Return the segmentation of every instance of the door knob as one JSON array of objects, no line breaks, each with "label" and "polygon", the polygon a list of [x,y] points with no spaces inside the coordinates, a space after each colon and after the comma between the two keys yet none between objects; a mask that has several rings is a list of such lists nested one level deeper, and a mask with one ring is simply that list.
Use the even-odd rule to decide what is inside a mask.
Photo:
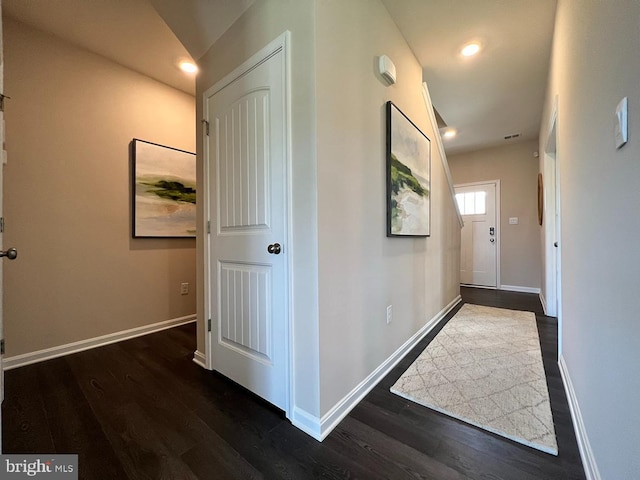
[{"label": "door knob", "polygon": [[555,246],[557,249],[558,245],[558,242],[556,242],[558,241],[554,242],[553,246],[554,244],[554,248]]},{"label": "door knob", "polygon": [[267,248],[268,253],[273,254],[279,254],[281,251],[281,247],[279,243],[273,243],[275,244],[270,244]]},{"label": "door knob", "polygon": [[0,251],[0,257],[6,257],[11,260],[17,259],[18,253],[17,249],[13,248],[9,248],[8,250],[4,251]]}]

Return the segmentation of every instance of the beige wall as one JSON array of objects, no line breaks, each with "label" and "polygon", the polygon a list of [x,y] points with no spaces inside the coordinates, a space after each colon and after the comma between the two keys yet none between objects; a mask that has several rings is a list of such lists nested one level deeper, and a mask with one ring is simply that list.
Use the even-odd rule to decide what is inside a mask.
[{"label": "beige wall", "polygon": [[[501,201],[500,206],[501,217],[499,222],[501,247],[500,256],[501,285],[509,287],[524,287],[528,289],[540,289],[541,282],[540,230],[537,213],[537,190],[538,158],[534,158],[533,153],[538,150],[538,141],[527,141],[500,147],[488,148],[476,151],[449,156],[448,159],[454,183],[459,184],[495,180],[500,180]],[[509,225],[509,217],[518,217],[519,223],[515,225]]]},{"label": "beige wall", "polygon": [[195,291],[187,296],[180,296],[180,282],[188,282],[195,286],[195,240],[131,239],[131,227],[129,142],[135,137],[194,152],[194,101],[192,97],[10,19],[5,19],[4,33],[5,63],[5,88],[12,98],[6,105],[6,146],[8,154],[4,183],[5,246],[16,246],[19,251],[18,260],[4,263],[4,292],[5,330],[8,356],[26,353],[184,316],[195,313]]},{"label": "beige wall", "polygon": [[[458,294],[460,231],[437,149],[432,148],[432,236],[427,239],[386,239],[385,162],[385,101],[394,100],[432,139],[434,134],[421,93],[421,68],[379,0],[338,1],[334,0],[258,0],[199,61],[201,72],[197,82],[197,99],[202,99],[203,92],[284,31],[291,31],[292,139],[292,168],[293,290],[294,413],[315,423]],[[373,71],[377,54],[389,54],[399,68],[399,84],[387,89]],[[386,326],[386,304],[394,304],[394,322]],[[199,332],[199,350],[204,351],[204,321]],[[201,138],[198,138],[199,168],[202,173]],[[204,288],[204,269],[199,270],[199,288]],[[204,243],[198,243],[199,258],[203,259]],[[199,301],[199,312],[204,310],[204,303]]]},{"label": "beige wall", "polygon": [[[562,359],[571,380],[595,464],[602,479],[638,479],[640,434],[640,375],[637,370],[640,363],[640,296],[638,292],[638,273],[640,265],[640,135],[640,59],[638,55],[640,4],[637,0],[618,0],[614,2],[595,0],[559,0],[550,75],[540,138],[544,145],[554,101],[558,100],[557,153],[560,165],[561,198],[562,306]],[[616,105],[624,96],[628,96],[629,128],[629,143],[618,151],[614,146],[613,122]]]},{"label": "beige wall", "polygon": [[[460,228],[435,141],[431,146],[431,184],[431,238],[386,238],[386,133],[385,102],[391,100],[431,139],[435,138],[434,126],[430,124],[421,91],[422,69],[383,5],[378,0],[323,0],[316,3],[317,21],[317,126],[320,344],[321,414],[325,414],[372,372],[459,293],[459,264]],[[387,54],[396,64],[398,83],[389,87],[383,83],[375,69],[377,56]],[[387,326],[386,311],[388,305],[393,305],[393,321]]]}]

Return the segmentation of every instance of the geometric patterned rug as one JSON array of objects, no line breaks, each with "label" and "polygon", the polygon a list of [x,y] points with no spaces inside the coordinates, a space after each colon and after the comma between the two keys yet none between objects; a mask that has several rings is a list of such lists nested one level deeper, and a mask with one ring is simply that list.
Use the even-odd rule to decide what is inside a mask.
[{"label": "geometric patterned rug", "polygon": [[535,318],[533,312],[528,312],[465,304],[438,334],[391,388],[392,392],[414,402],[526,445],[557,456],[557,444]]}]

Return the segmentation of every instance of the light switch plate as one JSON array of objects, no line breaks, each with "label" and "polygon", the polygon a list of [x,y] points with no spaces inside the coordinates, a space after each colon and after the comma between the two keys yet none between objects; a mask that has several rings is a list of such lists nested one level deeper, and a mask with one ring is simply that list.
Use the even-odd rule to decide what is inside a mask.
[{"label": "light switch plate", "polygon": [[509,217],[509,224],[512,225],[517,225],[519,222],[519,218],[517,217]]},{"label": "light switch plate", "polygon": [[618,149],[627,143],[628,134],[627,123],[627,97],[624,97],[619,103],[616,108],[614,132],[616,148]]}]

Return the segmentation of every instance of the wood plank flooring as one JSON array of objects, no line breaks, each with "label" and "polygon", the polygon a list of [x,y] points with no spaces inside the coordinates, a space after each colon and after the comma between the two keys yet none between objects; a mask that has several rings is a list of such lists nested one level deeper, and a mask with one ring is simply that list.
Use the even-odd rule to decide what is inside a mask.
[{"label": "wood plank flooring", "polygon": [[321,444],[290,425],[281,412],[218,374],[205,371],[192,362],[196,326],[192,324],[6,372],[6,398],[3,405],[3,452],[8,453],[79,453],[81,478],[118,480],[151,479],[368,479],[489,479],[494,480],[585,479],[556,360],[557,329],[555,319],[544,317],[537,295],[462,288],[464,302],[508,308],[530,310],[536,313],[559,449],[557,458],[521,445],[412,403],[388,391],[444,324],[427,336],[343,421]]}]

